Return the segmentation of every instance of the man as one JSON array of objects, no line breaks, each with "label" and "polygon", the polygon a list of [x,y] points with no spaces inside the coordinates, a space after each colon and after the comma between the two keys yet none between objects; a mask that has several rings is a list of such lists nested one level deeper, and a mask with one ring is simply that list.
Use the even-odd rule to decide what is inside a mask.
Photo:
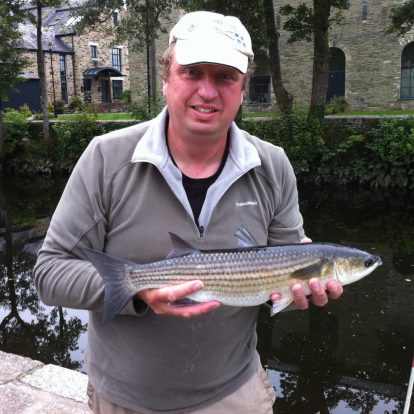
[{"label": "man", "polygon": [[[295,177],[283,150],[260,140],[237,128],[233,121],[242,102],[247,73],[253,59],[249,34],[237,18],[204,12],[186,14],[171,31],[169,47],[163,59],[163,92],[167,106],[155,120],[95,138],[80,159],[69,180],[53,218],[35,268],[35,281],[41,300],[49,304],[90,310],[86,361],[89,378],[89,404],[95,413],[120,413],[265,414],[273,412],[274,391],[260,363],[256,350],[256,327],[257,307],[226,307],[215,301],[177,308],[170,303],[204,287],[200,281],[141,291],[113,321],[103,326],[100,321],[103,301],[103,283],[97,272],[85,258],[84,247],[91,247],[141,264],[165,258],[171,248],[168,232],[173,232],[200,249],[232,248],[236,246],[233,234],[243,224],[261,245],[306,241],[299,212]],[[321,306],[327,303],[327,295],[316,279],[311,282],[312,301]],[[309,302],[299,285],[292,287],[296,305],[304,310]],[[332,280],[327,288],[331,296],[339,298],[343,289]],[[276,291],[271,299],[276,300],[280,297]]]}]

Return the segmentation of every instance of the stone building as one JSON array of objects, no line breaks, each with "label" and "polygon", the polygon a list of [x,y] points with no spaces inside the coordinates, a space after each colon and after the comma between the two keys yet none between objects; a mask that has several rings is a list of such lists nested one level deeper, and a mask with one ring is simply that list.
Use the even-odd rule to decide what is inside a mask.
[{"label": "stone building", "polygon": [[[123,91],[130,90],[128,49],[126,45],[113,45],[114,36],[113,29],[121,17],[119,13],[113,13],[112,20],[100,26],[98,30],[88,30],[79,36],[76,32],[74,26],[76,19],[72,17],[70,7],[66,3],[57,9],[49,8],[43,8],[43,26],[42,45],[44,56],[48,101],[54,103],[67,104],[75,97],[80,98],[86,104],[94,103],[100,110],[113,110],[122,109],[121,99]],[[28,80],[17,85],[20,92],[11,95],[7,106],[18,107],[26,103],[34,110],[40,111],[40,84],[38,76],[37,61],[36,27],[27,21],[21,28],[23,36],[23,46],[32,64],[25,70],[24,76]],[[32,8],[31,12],[36,13],[36,9]]]},{"label": "stone building", "polygon": [[[391,9],[397,0],[355,0],[350,2],[349,10],[343,10],[343,23],[333,27],[330,33],[330,45],[331,55],[327,101],[336,96],[345,98],[351,108],[404,108],[414,106],[414,31],[401,38],[394,34],[386,34]],[[284,0],[274,0],[275,22],[281,33],[280,44],[282,74],[285,86],[289,92],[293,94],[295,104],[305,106],[309,104],[311,91],[313,46],[312,42],[301,41],[288,44],[289,33],[283,30],[283,24],[286,18],[278,14],[280,7],[288,2]],[[268,59],[256,55],[255,59],[256,67],[255,72],[247,88],[245,98],[245,107],[249,110],[271,110],[276,103],[272,89]],[[131,53],[131,64],[134,74],[131,80],[131,88],[134,96],[141,96],[146,93],[147,83],[147,67],[145,54],[137,55]],[[168,35],[163,35],[155,44],[156,51],[164,50],[168,41]],[[182,12],[177,12],[166,25],[166,29],[170,29]],[[302,0],[288,0],[291,5],[302,3]],[[307,5],[312,6],[312,1],[306,0]]]}]

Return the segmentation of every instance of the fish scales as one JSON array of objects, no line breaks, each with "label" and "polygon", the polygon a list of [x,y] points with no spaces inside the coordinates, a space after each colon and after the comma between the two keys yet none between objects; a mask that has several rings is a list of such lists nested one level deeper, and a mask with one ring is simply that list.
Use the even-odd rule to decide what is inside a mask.
[{"label": "fish scales", "polygon": [[[203,281],[206,290],[211,290],[225,292],[229,295],[236,296],[243,293],[247,295],[258,290],[263,291],[272,291],[291,278],[291,274],[304,267],[317,263],[321,259],[310,254],[301,255],[298,260],[281,260],[287,254],[279,249],[268,248],[256,254],[251,251],[216,253],[202,253],[164,261],[158,266],[149,265],[148,267],[144,265],[138,270],[131,271],[130,275],[131,281],[130,285],[132,290],[137,287],[152,286],[156,284],[165,285],[173,282],[198,279]],[[279,266],[274,267],[277,262]]]},{"label": "fish scales", "polygon": [[277,292],[281,293],[281,299],[273,302],[271,313],[273,315],[285,308],[293,301],[291,286],[295,283],[300,283],[306,294],[310,293],[307,281],[313,277],[317,277],[325,287],[329,279],[335,279],[343,285],[354,282],[369,274],[382,263],[379,257],[357,249],[337,245],[312,243],[281,246],[268,246],[258,247],[247,229],[241,228],[234,234],[243,247],[229,250],[203,251],[197,250],[175,235],[170,234],[174,248],[168,259],[145,264],[137,264],[125,261],[91,249],[85,249],[85,254],[99,272],[105,284],[105,296],[102,323],[107,323],[119,314],[131,299],[141,290],[160,287],[192,280],[203,280],[204,288],[188,296],[188,298],[200,302],[215,300],[231,306],[254,306],[268,301],[272,293]]}]

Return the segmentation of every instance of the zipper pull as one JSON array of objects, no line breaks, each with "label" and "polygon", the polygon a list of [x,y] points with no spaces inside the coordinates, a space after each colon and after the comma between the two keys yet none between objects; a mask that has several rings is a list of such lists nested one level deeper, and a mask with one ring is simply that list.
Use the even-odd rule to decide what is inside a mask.
[{"label": "zipper pull", "polygon": [[203,237],[204,233],[204,226],[199,226],[199,233],[201,238]]}]

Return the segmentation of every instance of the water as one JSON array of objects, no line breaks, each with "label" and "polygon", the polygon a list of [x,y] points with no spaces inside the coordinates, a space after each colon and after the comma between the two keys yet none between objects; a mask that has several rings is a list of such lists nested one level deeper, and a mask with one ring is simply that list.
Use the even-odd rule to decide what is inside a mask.
[{"label": "water", "polygon": [[[276,413],[331,413],[335,414],[368,413],[401,413],[405,398],[414,346],[413,294],[414,290],[414,195],[403,192],[323,188],[300,186],[300,203],[307,233],[314,241],[325,241],[354,246],[380,255],[385,263],[370,276],[347,287],[342,298],[323,308],[311,307],[309,311],[284,312],[270,319],[267,308],[261,309],[258,325],[259,352],[277,392]],[[31,278],[31,271],[35,261],[34,253],[38,248],[64,185],[64,180],[0,180],[0,349],[44,361],[83,371],[83,356],[86,340],[87,312],[47,307],[39,302]]]}]

